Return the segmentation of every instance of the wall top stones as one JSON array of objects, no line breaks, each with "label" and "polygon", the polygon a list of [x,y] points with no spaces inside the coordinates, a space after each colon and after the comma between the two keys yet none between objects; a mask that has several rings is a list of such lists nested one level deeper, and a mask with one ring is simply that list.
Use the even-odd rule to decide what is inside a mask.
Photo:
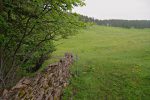
[{"label": "wall top stones", "polygon": [[4,90],[2,98],[2,100],[60,100],[61,98],[63,88],[67,86],[68,82],[68,78],[70,77],[69,67],[73,62],[73,55],[69,53],[66,53],[64,58],[60,59],[60,61],[54,64],[50,64],[42,73],[39,73],[32,78],[27,77],[23,78],[10,90],[9,91],[5,90]]}]

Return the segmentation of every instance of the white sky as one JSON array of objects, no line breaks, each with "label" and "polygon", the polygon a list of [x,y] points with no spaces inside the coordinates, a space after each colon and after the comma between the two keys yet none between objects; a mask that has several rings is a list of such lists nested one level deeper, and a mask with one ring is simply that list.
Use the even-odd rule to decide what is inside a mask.
[{"label": "white sky", "polygon": [[141,19],[146,20],[150,20],[150,0],[85,0],[86,6],[82,7],[78,7],[73,10],[73,11],[78,13],[81,14],[85,15],[99,19],[123,19],[136,20],[134,19],[143,20]]}]

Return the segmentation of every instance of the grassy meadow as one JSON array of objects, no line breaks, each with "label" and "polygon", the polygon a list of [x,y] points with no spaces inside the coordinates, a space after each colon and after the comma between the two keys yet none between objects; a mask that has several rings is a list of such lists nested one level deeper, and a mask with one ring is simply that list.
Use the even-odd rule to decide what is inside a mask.
[{"label": "grassy meadow", "polygon": [[72,67],[71,66],[71,71],[73,75],[69,82],[70,84],[64,91],[63,100],[150,100],[150,29],[128,29],[111,27],[97,26],[92,26],[85,30],[83,30],[78,34],[69,38],[69,39],[59,41],[57,44],[60,44],[57,49],[53,56],[62,56],[66,52],[70,52],[74,54],[75,61]]}]

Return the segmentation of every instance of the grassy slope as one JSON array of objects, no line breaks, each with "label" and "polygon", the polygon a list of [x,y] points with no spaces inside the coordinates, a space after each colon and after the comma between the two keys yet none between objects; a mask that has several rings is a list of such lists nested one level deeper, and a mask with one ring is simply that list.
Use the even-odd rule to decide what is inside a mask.
[{"label": "grassy slope", "polygon": [[91,28],[81,32],[81,33],[67,40],[62,40],[63,43],[54,54],[60,55],[67,51],[74,53],[76,61],[71,69],[74,75],[74,77],[70,81],[70,86],[65,90],[64,95],[64,100],[68,100],[69,98],[73,98],[73,100],[130,100],[150,100],[150,29],[128,29],[108,27],[96,26],[91,27]]}]

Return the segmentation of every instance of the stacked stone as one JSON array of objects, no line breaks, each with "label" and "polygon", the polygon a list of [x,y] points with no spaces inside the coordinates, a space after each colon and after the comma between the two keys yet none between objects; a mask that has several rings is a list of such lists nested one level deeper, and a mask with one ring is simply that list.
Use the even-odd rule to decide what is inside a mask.
[{"label": "stacked stone", "polygon": [[61,98],[63,88],[67,86],[68,82],[68,78],[70,77],[69,67],[73,62],[73,55],[69,53],[66,53],[64,58],[63,58],[57,63],[49,65],[42,73],[38,73],[35,77],[31,78],[24,78],[19,81],[10,91],[4,90],[2,99],[5,100],[60,100]]}]

